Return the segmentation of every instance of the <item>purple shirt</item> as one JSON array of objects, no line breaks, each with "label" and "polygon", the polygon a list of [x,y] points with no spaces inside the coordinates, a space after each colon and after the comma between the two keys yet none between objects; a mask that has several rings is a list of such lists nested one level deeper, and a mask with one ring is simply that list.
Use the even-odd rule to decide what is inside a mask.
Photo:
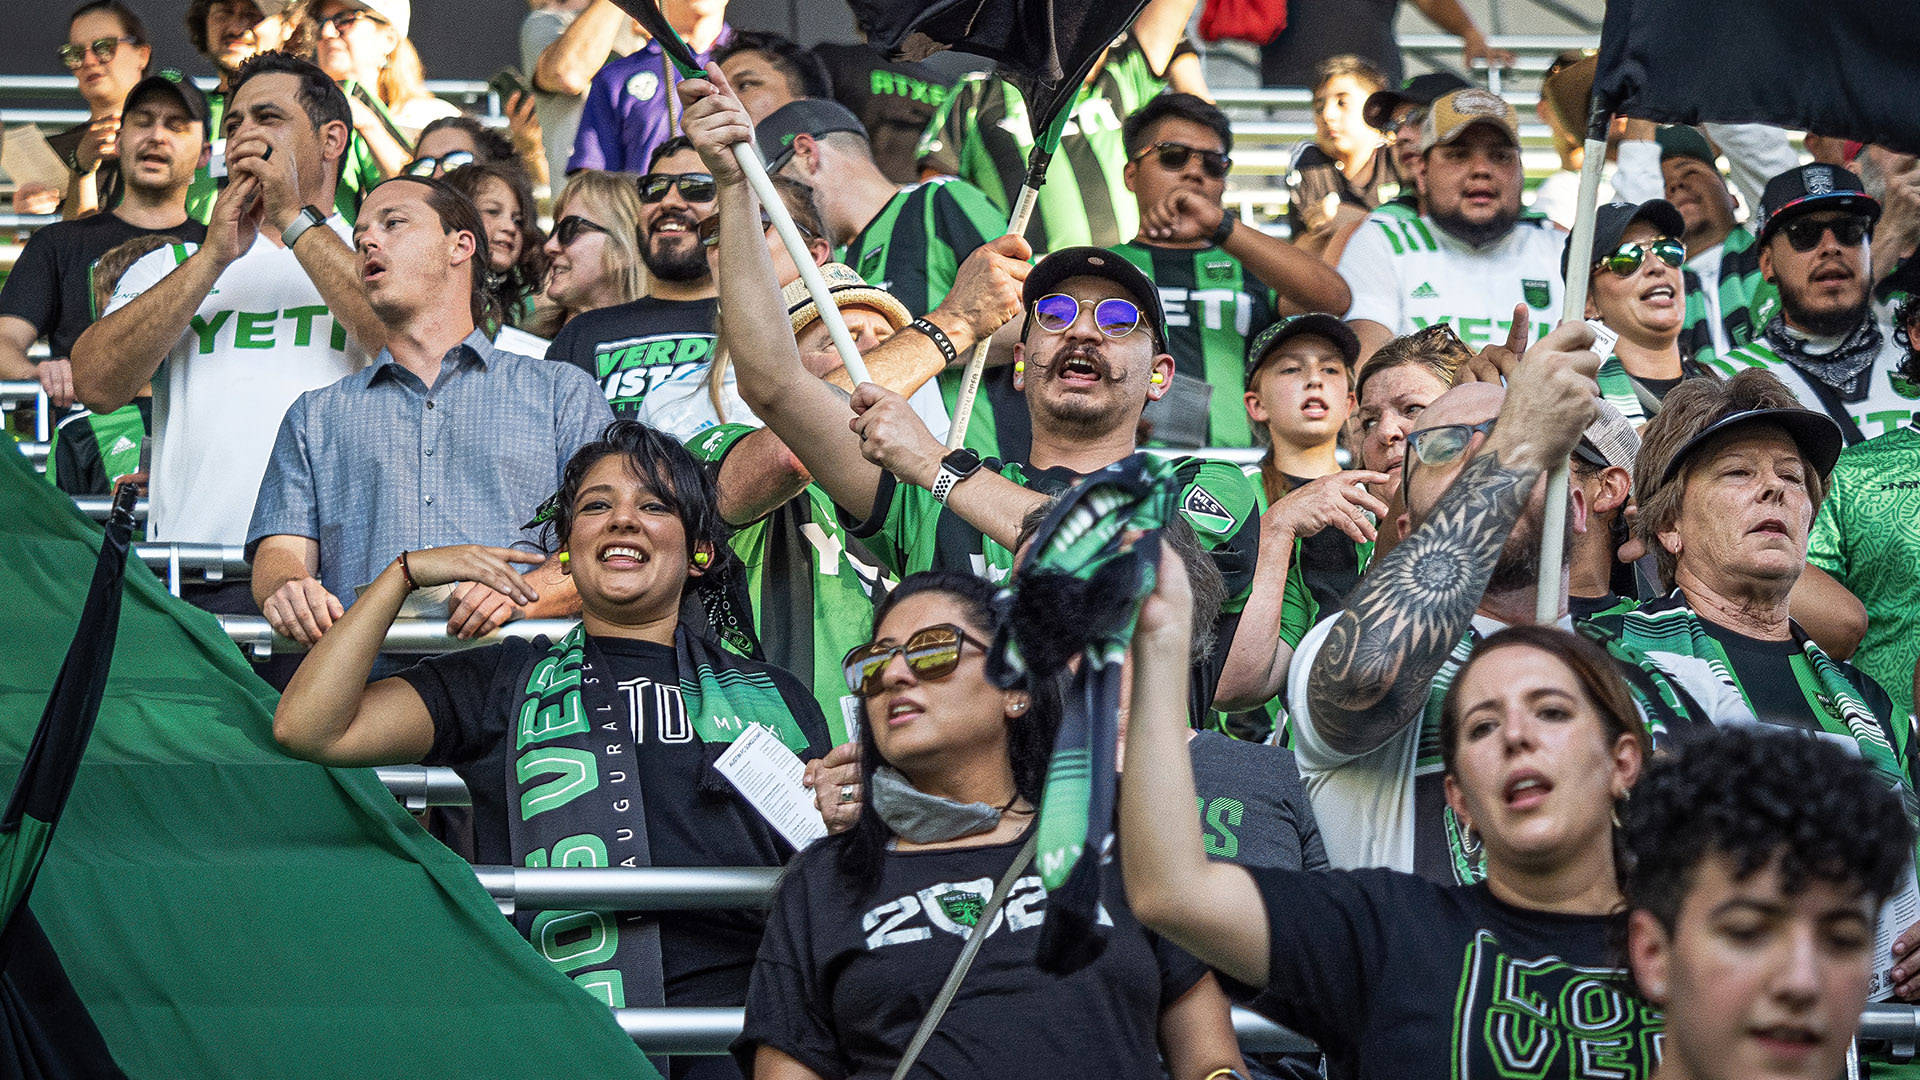
[{"label": "purple shirt", "polygon": [[[674,123],[681,107],[673,92],[681,77],[658,43],[650,40],[644,47],[625,57],[609,61],[594,76],[585,99],[568,172],[584,169],[644,173],[654,148],[679,133]],[[735,32],[731,25],[724,25],[712,48],[695,56],[704,66],[713,51],[730,43]]]}]

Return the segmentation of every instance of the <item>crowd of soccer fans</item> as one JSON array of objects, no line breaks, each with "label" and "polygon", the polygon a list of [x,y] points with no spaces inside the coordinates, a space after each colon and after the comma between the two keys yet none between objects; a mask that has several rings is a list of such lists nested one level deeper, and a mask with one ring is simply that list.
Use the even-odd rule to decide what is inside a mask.
[{"label": "crowd of soccer fans", "polygon": [[[1517,111],[1498,94],[1445,74],[1391,81],[1379,55],[1314,55],[1314,137],[1293,154],[1285,229],[1241,219],[1226,199],[1235,138],[1184,35],[1196,0],[1153,0],[1088,74],[1025,236],[1004,235],[1033,141],[1020,88],[991,70],[948,79],[865,44],[809,47],[727,22],[726,0],[665,0],[664,13],[708,69],[692,80],[611,0],[535,0],[518,36],[526,82],[496,129],[426,92],[406,0],[192,0],[186,27],[219,82],[210,94],[152,53],[141,17],[119,0],[74,10],[61,52],[91,116],[49,140],[69,183],[15,185],[14,210],[63,218],[32,233],[0,292],[0,378],[37,380],[60,416],[46,476],[76,496],[145,484],[150,541],[244,547],[251,578],[186,585],[184,599],[210,612],[258,616],[301,647],[258,669],[283,690],[273,732],[291,755],[340,766],[419,762],[457,769],[473,806],[429,825],[474,862],[531,866],[790,866],[770,912],[520,914],[520,927],[548,959],[609,1005],[747,1006],[733,1057],[674,1056],[673,1078],[885,1076],[939,1008],[914,1076],[1010,1076],[1836,1076],[1866,999],[1920,1001],[1914,701],[1920,678],[1920,166],[1912,155],[1754,126],[1616,124],[1591,246],[1570,244],[1593,55],[1560,56],[1539,98],[1562,168],[1528,194]],[[1050,680],[990,681],[986,664],[1024,543],[1057,495],[1142,450],[1171,458],[1178,509],[1124,669],[1118,842],[1097,903],[1105,950],[1070,975],[1034,964],[1049,895],[1029,844],[1059,726],[1074,712]],[[801,851],[716,764],[754,723],[795,753],[829,835]],[[1230,999],[1306,1035],[1318,1053],[1241,1054]],[[1539,577],[1549,470],[1571,460],[1561,577]],[[755,144],[805,250],[789,250],[731,150]],[[450,652],[424,659],[382,649],[396,619],[444,620]],[[816,265],[868,375],[856,385],[799,267]],[[951,1004],[935,1004],[963,943],[986,938]],[[1560,321],[1569,274],[1589,270],[1584,321]],[[1457,3],[1429,12],[1492,56]],[[556,638],[514,635],[526,618],[577,622]],[[1302,37],[1268,61],[1300,72]]]}]

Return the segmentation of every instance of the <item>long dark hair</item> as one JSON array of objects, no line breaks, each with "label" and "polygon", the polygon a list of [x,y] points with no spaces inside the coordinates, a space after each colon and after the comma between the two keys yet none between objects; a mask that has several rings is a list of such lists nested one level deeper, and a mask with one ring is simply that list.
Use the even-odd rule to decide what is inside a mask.
[{"label": "long dark hair", "polygon": [[449,170],[442,178],[446,184],[475,203],[487,179],[495,179],[505,184],[513,195],[521,218],[522,245],[515,262],[503,273],[495,273],[489,265],[486,270],[486,288],[497,306],[502,322],[513,322],[527,298],[539,289],[547,271],[547,261],[543,248],[546,236],[537,223],[537,207],[525,174],[510,164],[476,162]]},{"label": "long dark hair", "polygon": [[[1008,755],[1018,795],[1038,807],[1061,715],[1061,701],[1057,681],[1041,680],[1025,686],[1032,703],[1021,716],[1007,718]],[[888,764],[874,740],[870,721],[860,724],[862,804],[858,821],[839,841],[837,870],[863,897],[878,887],[887,845],[894,835],[875,811],[871,798],[873,775],[878,766]],[[876,629],[900,600],[921,593],[939,593],[951,598],[962,608],[963,616],[984,640],[991,641],[998,623],[993,601],[997,588],[981,577],[959,571],[931,570],[910,575],[877,606],[873,622]]]}]

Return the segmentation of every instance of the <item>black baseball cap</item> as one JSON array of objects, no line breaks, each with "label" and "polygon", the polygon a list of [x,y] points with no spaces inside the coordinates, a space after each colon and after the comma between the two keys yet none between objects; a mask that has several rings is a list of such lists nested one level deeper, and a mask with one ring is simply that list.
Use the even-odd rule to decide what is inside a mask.
[{"label": "black baseball cap", "polygon": [[1469,88],[1472,84],[1460,76],[1445,72],[1432,72],[1407,78],[1399,89],[1387,89],[1374,92],[1366,99],[1362,109],[1364,122],[1377,130],[1390,133],[1392,129],[1391,114],[1403,102],[1425,107],[1444,94],[1455,90]]},{"label": "black baseball cap", "polygon": [[791,157],[793,141],[799,133],[817,137],[834,132],[851,132],[866,139],[868,132],[856,115],[844,106],[835,101],[815,98],[803,98],[787,104],[771,113],[756,126],[756,143],[769,173],[776,173]]},{"label": "black baseball cap", "polygon": [[1761,204],[1762,224],[1758,238],[1764,243],[1776,227],[1804,213],[1816,210],[1839,210],[1865,215],[1871,223],[1877,221],[1882,209],[1879,202],[1866,193],[1858,175],[1843,167],[1819,163],[1813,163],[1790,169],[1770,179],[1764,188]]},{"label": "black baseball cap", "polygon": [[1661,162],[1677,158],[1690,158],[1700,161],[1717,170],[1716,155],[1710,143],[1700,131],[1692,126],[1675,124],[1663,126],[1656,131],[1655,140],[1661,151]]},{"label": "black baseball cap", "polygon": [[1272,352],[1290,339],[1305,334],[1313,334],[1326,338],[1339,350],[1350,373],[1358,359],[1361,344],[1354,332],[1335,315],[1316,312],[1283,318],[1263,329],[1251,339],[1247,353],[1246,378],[1250,383],[1256,371]]},{"label": "black baseball cap", "polygon": [[211,129],[211,113],[207,100],[192,79],[177,69],[165,68],[137,83],[127,95],[122,106],[122,114],[131,111],[142,98],[153,93],[166,93],[181,103],[192,119],[201,124],[205,138],[211,141],[216,135]]},{"label": "black baseball cap", "polygon": [[1674,480],[1689,458],[1711,439],[1727,431],[1745,426],[1770,425],[1782,429],[1823,478],[1829,476],[1844,446],[1844,436],[1838,424],[1824,412],[1795,408],[1766,408],[1738,411],[1711,423],[1682,444],[1671,456],[1662,471],[1658,487],[1664,487]]},{"label": "black baseball cap", "polygon": [[1166,337],[1164,313],[1157,287],[1143,272],[1127,259],[1106,248],[1080,246],[1060,249],[1045,256],[1033,267],[1025,281],[1022,300],[1030,315],[1034,302],[1057,291],[1061,283],[1074,277],[1087,276],[1103,278],[1115,283],[1132,297],[1150,328],[1157,348],[1164,347]]},{"label": "black baseball cap", "polygon": [[[1599,206],[1595,212],[1593,241],[1589,266],[1619,247],[1628,228],[1637,221],[1645,221],[1655,227],[1661,235],[1683,240],[1686,232],[1684,219],[1676,208],[1664,199],[1654,199],[1638,204],[1616,202]],[[1568,272],[1572,239],[1570,235],[1561,255],[1561,272],[1564,281]]]}]

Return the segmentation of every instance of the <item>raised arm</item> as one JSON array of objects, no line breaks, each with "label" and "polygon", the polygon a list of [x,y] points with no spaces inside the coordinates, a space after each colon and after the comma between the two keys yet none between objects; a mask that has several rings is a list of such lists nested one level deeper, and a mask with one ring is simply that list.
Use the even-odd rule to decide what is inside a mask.
[{"label": "raised arm", "polygon": [[1307,691],[1314,731],[1333,751],[1358,756],[1378,747],[1416,717],[1426,700],[1430,681],[1470,623],[1503,546],[1545,471],[1567,457],[1592,415],[1598,357],[1587,350],[1593,331],[1579,322],[1558,327],[1527,352],[1517,367],[1493,433],[1440,497],[1427,521],[1366,573],[1333,624],[1308,673]]},{"label": "raised arm", "polygon": [[1205,855],[1188,744],[1187,696],[1193,598],[1179,554],[1163,545],[1155,588],[1141,609],[1131,649],[1132,692],[1119,797],[1119,848],[1128,902],[1141,922],[1215,969],[1240,982],[1258,986],[1267,983],[1270,938],[1264,904],[1250,874],[1237,864],[1211,861]]},{"label": "raised arm", "polygon": [[1289,242],[1272,236],[1245,222],[1238,222],[1222,247],[1279,296],[1283,311],[1345,313],[1353,300],[1350,290],[1333,265]]},{"label": "raised arm", "polygon": [[1135,20],[1132,29],[1153,72],[1160,77],[1166,77],[1175,50],[1185,35],[1188,23],[1196,6],[1196,0],[1149,0]]},{"label": "raised arm", "polygon": [[542,561],[539,555],[509,549],[464,545],[411,552],[404,568],[399,559],[389,564],[307,655],[278,703],[274,720],[274,737],[291,755],[326,765],[359,766],[416,762],[427,754],[433,743],[433,723],[422,699],[404,679],[388,678],[368,686],[366,681],[388,631],[410,591],[407,573],[420,588],[460,581],[480,581],[526,604],[539,599],[510,564]]},{"label": "raised arm", "polygon": [[594,75],[608,59],[620,30],[630,18],[610,0],[594,0],[540,55],[532,73],[532,80],[536,88],[546,92],[577,96],[586,92]]}]

